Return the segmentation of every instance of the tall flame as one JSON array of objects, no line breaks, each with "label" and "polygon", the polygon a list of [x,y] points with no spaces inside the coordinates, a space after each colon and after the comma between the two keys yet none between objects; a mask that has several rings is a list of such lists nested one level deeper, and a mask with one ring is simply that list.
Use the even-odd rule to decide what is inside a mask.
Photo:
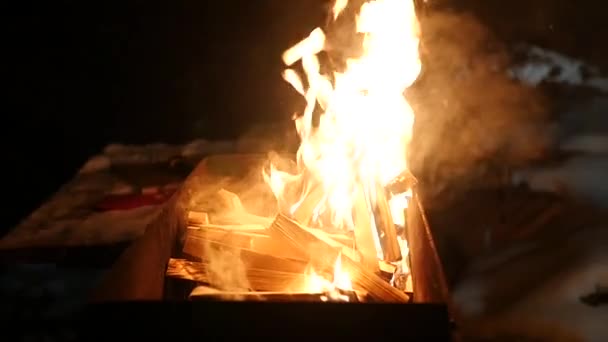
[{"label": "tall flame", "polygon": [[[306,77],[305,81],[292,69],[287,69],[282,76],[306,99],[306,106],[302,115],[294,119],[296,128],[301,140],[298,155],[299,175],[293,175],[279,171],[274,167],[265,176],[279,201],[286,201],[284,194],[286,187],[297,182],[302,190],[299,197],[282,206],[288,214],[293,213],[315,185],[322,186],[323,194],[315,205],[313,225],[347,229],[353,229],[354,194],[361,188],[373,199],[373,190],[378,183],[384,185],[407,168],[407,147],[411,137],[414,113],[402,93],[416,80],[422,68],[418,53],[419,31],[413,0],[372,0],[361,5],[356,24],[357,32],[363,35],[363,53],[360,57],[347,60],[345,71],[326,75],[320,73],[320,64],[317,54],[324,49],[326,37],[322,29],[317,28],[305,39],[283,53],[283,61],[289,66],[301,60]],[[334,20],[348,4],[347,0],[335,0],[333,14]],[[323,112],[317,125],[313,127],[313,113],[319,107]]]}]

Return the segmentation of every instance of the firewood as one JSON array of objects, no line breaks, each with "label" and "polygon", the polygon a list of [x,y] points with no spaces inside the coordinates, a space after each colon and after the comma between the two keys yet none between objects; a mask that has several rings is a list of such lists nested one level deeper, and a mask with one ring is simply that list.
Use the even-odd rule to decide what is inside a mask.
[{"label": "firewood", "polygon": [[397,233],[387,198],[385,189],[378,184],[376,188],[376,195],[373,213],[374,220],[378,235],[379,240],[382,250],[383,260],[391,262],[398,261],[402,259],[399,243],[397,239]]},{"label": "firewood", "polygon": [[205,227],[189,227],[186,233],[186,240],[190,237],[194,237],[198,239],[214,242],[223,243],[227,245],[230,245],[236,248],[251,248],[251,241],[256,238],[268,238],[268,235],[264,234],[264,232],[241,230],[221,229],[217,229]]},{"label": "firewood", "polygon": [[377,275],[367,270],[359,263],[345,257],[343,266],[350,274],[352,282],[360,287],[369,294],[369,296],[378,300],[386,302],[409,302],[409,296],[405,293],[395,288],[381,278]]},{"label": "firewood", "polygon": [[386,185],[385,189],[391,193],[391,194],[396,195],[403,193],[413,188],[413,186],[417,184],[417,179],[411,174],[409,170],[406,170],[396,177]]},{"label": "firewood", "polygon": [[328,237],[335,241],[340,243],[346,247],[355,248],[355,245],[353,241],[353,237],[350,236],[345,234],[337,234],[325,233]]},{"label": "firewood", "polygon": [[254,224],[228,225],[215,224],[199,225],[195,225],[189,224],[188,227],[193,230],[198,230],[215,231],[222,232],[247,233],[251,233],[264,234],[266,230],[265,226]]},{"label": "firewood", "polygon": [[189,229],[186,233],[184,244],[182,251],[187,254],[204,260],[206,253],[205,248],[221,248],[233,250],[240,250],[249,251],[256,254],[272,256],[282,260],[307,260],[303,253],[292,249],[266,235],[253,232],[213,230],[209,229]]},{"label": "firewood", "polygon": [[318,204],[322,201],[325,194],[323,187],[319,184],[313,186],[308,192],[305,197],[299,205],[294,211],[291,215],[296,221],[303,225],[307,226],[309,225]]},{"label": "firewood", "polygon": [[365,194],[362,186],[358,187],[354,196],[354,213],[355,235],[356,247],[362,256],[362,262],[371,272],[378,272],[378,255],[374,238],[375,230],[374,226],[372,224],[372,214],[370,204]]},{"label": "firewood", "polygon": [[189,211],[188,214],[188,224],[191,225],[205,225],[209,224],[209,217],[207,213],[205,212]]},{"label": "firewood", "polygon": [[275,220],[268,229],[270,236],[284,242],[302,252],[315,263],[319,263],[325,265],[333,264],[338,256],[341,252],[354,260],[360,261],[360,259],[353,250],[330,238],[322,231],[304,227],[295,221],[281,214],[277,214]]},{"label": "firewood", "polygon": [[361,265],[357,255],[340,244],[323,235],[301,226],[296,222],[288,218],[283,215],[279,214],[269,229],[271,236],[281,238],[295,248],[299,249],[312,257],[314,252],[318,260],[323,262],[327,265],[332,265],[340,252],[344,256],[343,261],[343,265],[350,275],[352,282],[363,290],[369,293],[370,297],[383,301],[390,302],[405,302],[409,301],[409,297],[403,292],[396,289],[372,272],[370,272]]},{"label": "firewood", "polygon": [[204,287],[197,287],[190,294],[190,300],[205,301],[258,301],[281,302],[321,302],[324,295],[321,293],[299,293],[274,291],[270,292],[266,291],[262,292],[210,292]]},{"label": "firewood", "polygon": [[[213,192],[204,197],[204,201],[200,201],[192,208],[188,214],[188,220],[190,225],[199,225],[208,223],[222,225],[258,224],[259,225],[267,226],[272,222],[271,218],[259,216],[251,213],[244,207],[238,195],[222,188],[220,188],[217,192]],[[206,213],[207,218],[204,217]]]},{"label": "firewood", "polygon": [[[251,231],[227,230],[203,228],[201,229],[191,229],[187,231],[183,251],[190,255],[203,258],[204,254],[204,249],[208,244],[221,245],[229,248],[250,250],[257,253],[275,256],[281,258],[287,258],[297,260],[306,260],[303,254],[284,245],[265,234],[260,234],[260,231]],[[261,233],[266,233],[265,228]]]},{"label": "firewood", "polygon": [[[298,290],[304,289],[307,279],[303,272],[288,272],[276,267],[276,264],[265,264],[258,267],[250,267],[246,269],[246,275],[252,289],[258,291],[277,291]],[[170,258],[166,272],[166,276],[174,278],[195,281],[201,283],[209,283],[209,278],[207,272],[207,262],[195,262],[182,259],[178,259]],[[302,267],[302,271],[306,267]]]},{"label": "firewood", "polygon": [[224,205],[224,207],[233,211],[245,211],[243,206],[238,195],[224,189],[219,189],[218,194],[219,198]]},{"label": "firewood", "polygon": [[265,227],[269,226],[272,222],[271,218],[255,215],[243,210],[244,211],[227,211],[210,215],[210,223],[220,225],[260,225]]},{"label": "firewood", "polygon": [[380,271],[384,272],[388,274],[393,275],[397,270],[397,266],[394,265],[390,263],[384,261],[380,261],[378,262]]}]

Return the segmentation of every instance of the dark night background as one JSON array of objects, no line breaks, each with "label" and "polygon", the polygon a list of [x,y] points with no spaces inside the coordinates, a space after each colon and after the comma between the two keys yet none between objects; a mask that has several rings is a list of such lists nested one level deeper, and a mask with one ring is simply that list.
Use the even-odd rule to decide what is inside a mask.
[{"label": "dark night background", "polygon": [[[10,92],[4,94],[11,106],[5,104],[3,144],[6,189],[3,193],[6,200],[1,224],[3,233],[34,209],[71,177],[86,160],[109,143],[185,142],[195,138],[228,139],[237,137],[257,122],[288,120],[292,112],[301,107],[301,99],[280,79],[282,51],[302,38],[324,19],[323,0],[286,0],[158,1],[124,0],[120,1],[88,1],[22,2],[6,11],[3,55],[9,59],[4,65],[10,77],[3,80]],[[474,12],[504,39],[514,41],[527,41],[585,59],[602,67],[606,66],[604,9],[601,1],[536,0],[532,1],[465,0],[455,1],[429,0],[428,5],[452,7]]]}]

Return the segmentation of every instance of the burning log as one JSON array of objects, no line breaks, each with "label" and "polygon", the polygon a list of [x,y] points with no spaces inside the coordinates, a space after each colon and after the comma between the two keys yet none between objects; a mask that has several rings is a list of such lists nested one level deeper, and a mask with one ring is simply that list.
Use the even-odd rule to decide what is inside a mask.
[{"label": "burning log", "polygon": [[405,293],[396,289],[386,282],[380,277],[372,272],[368,271],[365,267],[360,264],[358,256],[351,250],[336,242],[324,235],[301,226],[296,222],[280,214],[279,214],[269,229],[271,235],[281,239],[305,253],[310,257],[314,257],[319,261],[327,265],[333,264],[340,252],[345,257],[343,261],[345,268],[349,271],[353,282],[366,292],[372,297],[382,301],[391,302],[408,302],[409,298]]},{"label": "burning log", "polygon": [[[257,267],[248,267],[246,270],[246,276],[252,289],[256,291],[285,291],[289,289],[303,289],[308,277],[301,272],[306,268],[303,265],[300,272],[295,272],[285,271],[283,266],[277,267],[277,264],[267,263],[265,264],[256,264]],[[208,262],[195,262],[182,259],[170,258],[166,272],[166,276],[174,278],[194,281],[207,284],[211,281],[208,275]]]},{"label": "burning log", "polygon": [[383,254],[383,261],[394,262],[401,260],[402,258],[400,247],[397,238],[397,233],[384,188],[378,185],[376,188],[376,199],[373,214],[374,220]]},{"label": "burning log", "polygon": [[406,192],[411,189],[417,184],[417,180],[409,170],[405,170],[386,185],[385,189],[393,195],[397,195]]},{"label": "burning log", "polygon": [[266,227],[272,223],[272,219],[252,214],[248,212],[243,210],[244,211],[230,211],[215,215],[211,217],[210,222],[214,224],[221,225],[253,225],[262,226]]},{"label": "burning log", "polygon": [[205,255],[204,249],[211,245],[216,246],[222,246],[233,249],[249,250],[255,253],[274,256],[280,258],[287,258],[295,260],[306,260],[303,254],[288,248],[265,234],[261,234],[258,230],[252,231],[212,229],[208,226],[201,229],[189,229],[186,235],[183,250],[184,253],[203,259]]},{"label": "burning log", "polygon": [[323,189],[321,185],[317,185],[312,188],[300,204],[295,210],[292,214],[293,218],[302,225],[309,226],[314,213],[317,206],[321,201],[325,195]]}]

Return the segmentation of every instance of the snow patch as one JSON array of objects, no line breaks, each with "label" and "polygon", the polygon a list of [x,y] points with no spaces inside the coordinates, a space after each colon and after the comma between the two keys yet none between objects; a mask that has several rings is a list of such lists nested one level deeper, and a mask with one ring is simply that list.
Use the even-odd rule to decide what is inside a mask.
[{"label": "snow patch", "polygon": [[608,78],[603,77],[597,68],[577,59],[565,56],[557,52],[535,46],[527,46],[525,49],[525,62],[516,65],[510,68],[509,75],[514,78],[532,86],[536,86],[544,82],[550,82],[559,83],[577,86],[587,86],[603,92],[608,92]]},{"label": "snow patch", "polygon": [[589,201],[601,207],[608,208],[608,182],[606,182],[606,173],[608,169],[608,155],[589,155],[591,154],[571,158],[558,166],[552,167],[539,167],[522,169],[514,172],[512,180],[514,184],[526,183],[531,189],[539,191],[546,191],[559,193],[564,191],[583,200]]}]

